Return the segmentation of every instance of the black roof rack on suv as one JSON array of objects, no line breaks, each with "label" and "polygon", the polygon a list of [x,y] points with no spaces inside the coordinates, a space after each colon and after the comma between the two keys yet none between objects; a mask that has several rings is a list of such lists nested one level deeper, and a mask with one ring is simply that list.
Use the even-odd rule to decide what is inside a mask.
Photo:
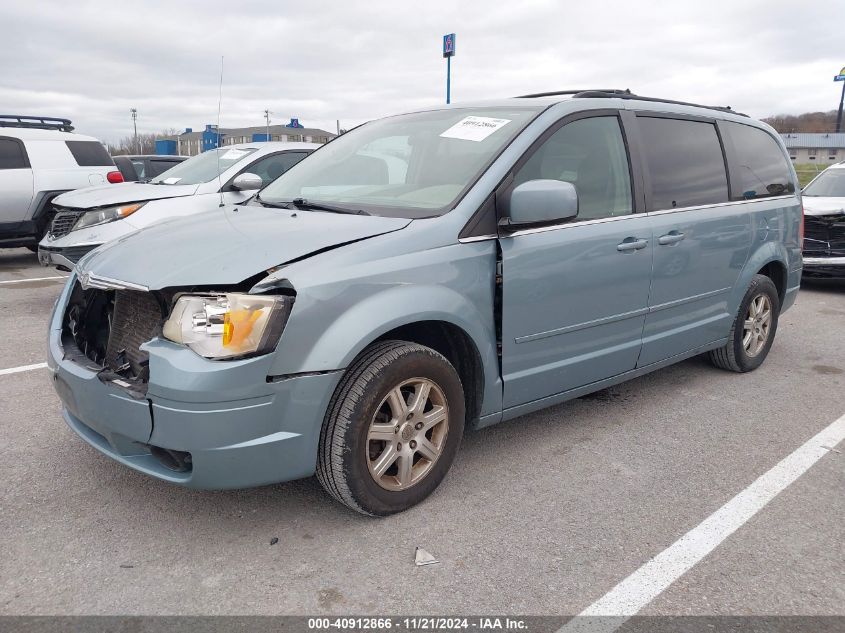
[{"label": "black roof rack on suv", "polygon": [[602,94],[611,95],[630,94],[630,90],[614,89],[601,89],[585,90],[565,90],[528,94],[519,96],[516,98],[536,98],[552,96],[577,95],[589,92],[602,93]]},{"label": "black roof rack on suv", "polygon": [[642,96],[634,94],[628,89],[624,90],[614,89],[607,90],[601,89],[595,90],[569,91],[571,90],[522,95],[521,98],[528,98],[563,95],[572,95],[572,98],[610,98],[633,99],[643,101],[663,103],[704,108],[735,114],[739,116],[747,117],[749,115],[735,111],[729,106],[714,106],[695,103],[659,98]]},{"label": "black roof rack on suv", "polygon": [[74,128],[71,121],[63,118],[20,115],[0,115],[0,127],[9,127],[38,129],[55,130],[67,132],[71,132]]}]

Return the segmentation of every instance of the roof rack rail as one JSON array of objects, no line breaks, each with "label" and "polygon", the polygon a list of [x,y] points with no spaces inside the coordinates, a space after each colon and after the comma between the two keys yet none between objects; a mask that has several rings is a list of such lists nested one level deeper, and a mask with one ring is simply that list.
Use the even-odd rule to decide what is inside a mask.
[{"label": "roof rack rail", "polygon": [[36,129],[55,130],[69,132],[75,130],[70,119],[51,117],[47,117],[23,115],[0,115],[0,127],[11,127]]},{"label": "roof rack rail", "polygon": [[536,98],[552,96],[576,95],[589,92],[601,93],[608,95],[631,94],[629,89],[593,89],[591,90],[564,90],[520,95],[515,98]]},{"label": "roof rack rail", "polygon": [[716,106],[652,97],[641,96],[634,94],[629,91],[622,93],[618,91],[608,91],[593,90],[586,91],[573,95],[573,98],[618,98],[670,104],[675,105],[690,106],[714,110],[738,115],[739,116],[748,117],[749,115],[733,110],[730,106]]}]

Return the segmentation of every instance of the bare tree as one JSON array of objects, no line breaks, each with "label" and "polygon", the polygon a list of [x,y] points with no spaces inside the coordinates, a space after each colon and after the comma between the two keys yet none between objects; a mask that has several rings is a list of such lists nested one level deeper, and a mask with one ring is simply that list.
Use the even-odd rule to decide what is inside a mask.
[{"label": "bare tree", "polygon": [[175,129],[171,128],[162,131],[158,133],[139,133],[137,139],[137,145],[134,135],[128,135],[122,138],[114,144],[108,144],[109,154],[114,155],[140,154],[142,155],[155,154],[155,143],[156,139],[175,136],[179,132]]},{"label": "bare tree", "polygon": [[837,111],[832,110],[827,112],[813,112],[796,115],[789,115],[783,114],[769,117],[762,119],[781,133],[826,133],[835,131]]}]

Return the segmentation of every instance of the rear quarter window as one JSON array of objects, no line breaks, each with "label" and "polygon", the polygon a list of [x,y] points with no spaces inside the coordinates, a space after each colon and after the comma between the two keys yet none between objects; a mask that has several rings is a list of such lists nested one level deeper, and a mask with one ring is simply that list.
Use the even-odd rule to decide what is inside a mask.
[{"label": "rear quarter window", "polygon": [[662,210],[727,202],[729,198],[726,169],[721,145],[714,124],[709,122],[643,116],[638,118],[651,185],[651,210]]},{"label": "rear quarter window", "polygon": [[29,163],[26,152],[21,142],[15,139],[4,139],[0,138],[0,169],[20,169],[29,167]]},{"label": "rear quarter window", "polygon": [[64,141],[76,161],[77,165],[89,167],[94,166],[113,166],[114,163],[104,146],[96,141]]},{"label": "rear quarter window", "polygon": [[764,130],[735,122],[721,122],[721,129],[725,130],[733,146],[731,196],[735,199],[753,199],[794,193],[795,189],[791,174],[791,170],[785,155],[777,141]]}]

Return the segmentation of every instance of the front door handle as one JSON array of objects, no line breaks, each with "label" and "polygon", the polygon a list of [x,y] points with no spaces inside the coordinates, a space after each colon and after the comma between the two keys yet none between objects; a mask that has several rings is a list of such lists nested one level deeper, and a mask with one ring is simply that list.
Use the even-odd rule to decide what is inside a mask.
[{"label": "front door handle", "polygon": [[617,245],[617,250],[621,252],[629,252],[639,250],[645,248],[648,244],[648,240],[640,239],[633,237],[629,237]]},{"label": "front door handle", "polygon": [[678,231],[674,230],[658,238],[658,243],[661,245],[673,245],[678,243],[685,238],[685,234]]}]

